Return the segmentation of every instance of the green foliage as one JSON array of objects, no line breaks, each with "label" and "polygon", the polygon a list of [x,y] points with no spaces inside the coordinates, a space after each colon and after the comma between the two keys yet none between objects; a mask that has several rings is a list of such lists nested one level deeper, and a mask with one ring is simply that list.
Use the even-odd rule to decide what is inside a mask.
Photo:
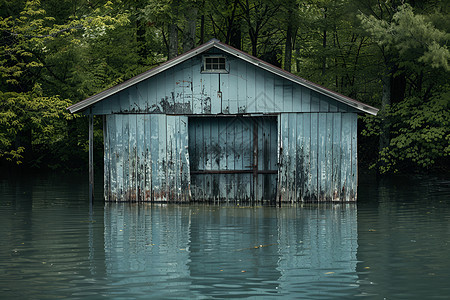
[{"label": "green foliage", "polygon": [[[62,160],[61,149],[71,150],[65,145],[73,145],[72,139],[80,138],[80,135],[68,136],[68,122],[74,118],[66,110],[69,105],[112,84],[109,70],[115,68],[108,65],[103,68],[90,69],[92,65],[104,65],[103,53],[97,49],[94,57],[91,45],[102,39],[110,41],[110,32],[128,25],[128,11],[114,11],[114,5],[109,1],[100,1],[86,11],[84,0],[71,5],[81,5],[74,10],[74,14],[64,16],[59,12],[58,18],[49,15],[38,0],[24,2],[22,9],[16,14],[0,18],[0,31],[2,35],[0,46],[0,102],[0,160],[20,162],[27,161],[31,165],[39,165],[43,156],[50,156],[48,160]],[[114,70],[116,82],[122,80],[120,71]]]},{"label": "green foliage", "polygon": [[27,131],[31,131],[34,137],[32,144],[38,146],[44,145],[49,146],[65,138],[65,133],[66,121],[75,117],[67,112],[66,108],[71,102],[67,99],[62,99],[57,95],[49,97],[43,96],[39,85],[36,85],[29,93],[22,93],[8,92],[6,93],[0,92],[0,156],[10,161],[12,160],[19,164],[23,158],[25,148],[21,146],[15,148],[14,143],[20,133]]},{"label": "green foliage", "polygon": [[408,4],[402,4],[397,10],[390,21],[379,19],[372,15],[368,16],[361,14],[359,16],[363,26],[367,31],[377,42],[381,46],[385,46],[387,50],[394,48],[398,53],[400,57],[430,65],[433,69],[443,67],[446,71],[450,70],[449,66],[450,54],[447,44],[450,40],[450,33],[438,29],[422,15],[414,13],[412,7]]},{"label": "green foliage", "polygon": [[[437,94],[426,101],[418,97],[410,97],[401,102],[388,107],[385,115],[391,126],[391,137],[389,146],[381,150],[378,160],[383,162],[383,164],[374,163],[371,168],[380,167],[379,173],[395,173],[402,170],[413,169],[429,169],[435,166],[445,167],[444,163],[448,158],[450,154],[450,85],[442,87],[442,93]],[[376,117],[365,117],[366,127],[362,132],[363,135],[375,137],[380,134],[380,119]]]}]

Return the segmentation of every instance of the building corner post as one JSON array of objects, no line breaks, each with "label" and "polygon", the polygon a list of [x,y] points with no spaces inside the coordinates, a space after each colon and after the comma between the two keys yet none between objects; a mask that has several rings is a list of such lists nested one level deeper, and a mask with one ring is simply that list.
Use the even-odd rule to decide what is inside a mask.
[{"label": "building corner post", "polygon": [[94,199],[94,175],[93,154],[93,117],[92,110],[90,107],[89,112],[89,200],[90,204],[92,204]]}]

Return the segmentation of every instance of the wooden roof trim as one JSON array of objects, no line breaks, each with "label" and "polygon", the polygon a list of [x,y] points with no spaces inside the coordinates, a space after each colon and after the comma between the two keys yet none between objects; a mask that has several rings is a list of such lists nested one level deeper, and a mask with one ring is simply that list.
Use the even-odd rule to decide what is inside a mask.
[{"label": "wooden roof trim", "polygon": [[215,47],[223,51],[261,68],[267,71],[280,76],[286,79],[301,85],[345,104],[372,115],[376,115],[380,111],[376,108],[353,99],[314,83],[268,63],[244,52],[221,42],[217,39],[213,39],[208,42],[193,49],[162,64],[115,86],[101,92],[71,106],[67,109],[72,113],[77,113],[98,102],[133,85],[138,83],[164,71],[197,55]]}]

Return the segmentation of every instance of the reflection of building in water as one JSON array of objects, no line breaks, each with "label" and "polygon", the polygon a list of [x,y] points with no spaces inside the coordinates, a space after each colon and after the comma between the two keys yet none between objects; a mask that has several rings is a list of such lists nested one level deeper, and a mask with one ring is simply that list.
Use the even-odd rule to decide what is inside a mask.
[{"label": "reflection of building in water", "polygon": [[281,293],[293,294],[310,299],[320,296],[330,297],[349,296],[355,294],[352,290],[357,289],[356,258],[358,245],[357,240],[357,214],[356,205],[350,204],[342,204],[338,205],[324,205],[307,207],[300,209],[281,209],[278,214],[279,254],[279,270],[282,275],[279,280]]},{"label": "reflection of building in water", "polygon": [[135,205],[110,203],[105,206],[105,253],[107,277],[116,288],[115,292],[130,297],[147,294],[153,297],[209,298],[298,295],[308,298],[355,295],[356,281],[357,222],[355,205],[326,205],[301,207],[293,206],[281,208],[271,207],[252,207],[196,205],[182,206]]},{"label": "reflection of building in water", "polygon": [[277,209],[273,207],[248,207],[202,206],[197,209],[196,213],[192,215],[191,232],[191,246],[189,266],[193,288],[196,292],[204,297],[216,297],[220,299],[226,297],[248,297],[276,293],[278,284],[277,280],[280,276],[277,266],[278,257],[276,244],[277,240]]},{"label": "reflection of building in water", "polygon": [[136,205],[110,203],[105,206],[105,254],[107,275],[113,286],[116,285],[127,291],[118,291],[119,294],[134,295],[147,292],[151,292],[154,297],[158,297],[158,291],[164,293],[169,290],[171,295],[176,296],[178,291],[187,290],[189,285],[189,271],[187,265],[189,258],[189,223],[190,207],[177,206]]}]

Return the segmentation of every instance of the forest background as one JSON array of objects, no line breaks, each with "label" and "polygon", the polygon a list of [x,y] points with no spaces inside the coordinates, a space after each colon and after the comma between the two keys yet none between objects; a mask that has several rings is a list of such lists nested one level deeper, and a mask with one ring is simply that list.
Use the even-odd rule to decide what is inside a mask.
[{"label": "forest background", "polygon": [[[68,106],[141,73],[212,38],[217,39],[318,84],[381,109],[377,117],[362,115],[359,119],[359,160],[362,167],[375,169],[381,174],[401,172],[448,172],[450,148],[450,69],[449,62],[450,22],[448,1],[346,0],[120,0],[116,1],[94,0],[0,0],[0,167],[5,168],[87,169],[88,131],[86,118],[67,113]],[[96,162],[102,164],[102,120],[96,119],[94,135]]]}]

